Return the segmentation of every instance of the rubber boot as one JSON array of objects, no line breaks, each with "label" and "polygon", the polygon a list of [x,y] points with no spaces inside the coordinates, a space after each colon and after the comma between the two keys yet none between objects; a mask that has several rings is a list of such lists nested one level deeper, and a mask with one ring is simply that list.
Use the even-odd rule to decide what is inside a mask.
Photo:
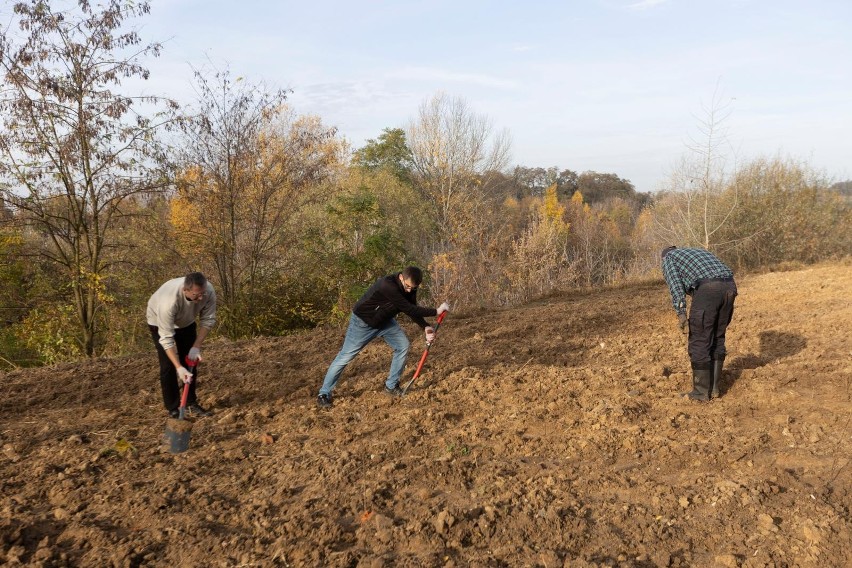
[{"label": "rubber boot", "polygon": [[693,390],[687,393],[683,393],[682,396],[687,397],[693,400],[702,401],[708,401],[712,382],[712,369],[693,369]]},{"label": "rubber boot", "polygon": [[720,386],[722,378],[722,372],[724,364],[724,358],[721,359],[713,360],[712,381],[711,398],[719,398],[720,394]]}]

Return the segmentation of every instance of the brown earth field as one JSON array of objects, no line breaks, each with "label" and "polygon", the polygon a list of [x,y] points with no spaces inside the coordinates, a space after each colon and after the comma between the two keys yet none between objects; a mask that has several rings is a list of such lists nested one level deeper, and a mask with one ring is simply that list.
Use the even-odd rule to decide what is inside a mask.
[{"label": "brown earth field", "polygon": [[[472,566],[605,567],[698,566],[741,567],[852,567],[852,260],[741,277],[721,397],[705,404],[680,398],[692,381],[684,342],[663,281],[549,297],[516,309],[449,315],[441,327],[422,374],[403,399],[391,399],[381,392],[392,352],[382,341],[371,344],[347,369],[330,410],[319,410],[314,402],[323,374],[342,343],[344,327],[329,327],[287,337],[207,344],[200,372],[199,395],[216,415],[194,421],[188,451],[170,454],[163,443],[167,417],[160,398],[155,353],[3,373],[0,407],[0,562],[7,566]],[[409,379],[425,345],[418,329],[404,317],[412,346],[404,381]]]}]

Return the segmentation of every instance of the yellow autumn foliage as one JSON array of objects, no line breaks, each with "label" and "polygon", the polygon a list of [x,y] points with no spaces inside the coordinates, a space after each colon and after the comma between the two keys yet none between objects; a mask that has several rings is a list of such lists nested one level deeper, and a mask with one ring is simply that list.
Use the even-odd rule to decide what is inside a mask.
[{"label": "yellow autumn foliage", "polygon": [[543,203],[540,208],[540,212],[543,222],[553,227],[559,234],[563,235],[567,234],[569,227],[569,223],[565,221],[566,208],[559,202],[557,195],[557,184],[554,183],[546,189]]}]

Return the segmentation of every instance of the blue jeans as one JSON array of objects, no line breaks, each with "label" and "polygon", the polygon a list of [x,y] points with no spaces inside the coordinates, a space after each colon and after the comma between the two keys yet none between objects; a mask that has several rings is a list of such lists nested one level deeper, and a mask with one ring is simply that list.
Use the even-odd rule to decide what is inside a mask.
[{"label": "blue jeans", "polygon": [[345,368],[365,346],[377,337],[382,337],[394,351],[390,371],[385,384],[387,388],[392,389],[397,386],[404,368],[410,344],[409,340],[395,319],[391,319],[383,328],[377,329],[371,327],[353,313],[350,318],[343,346],[331,364],[326,374],[319,394],[330,395],[341,376]]}]

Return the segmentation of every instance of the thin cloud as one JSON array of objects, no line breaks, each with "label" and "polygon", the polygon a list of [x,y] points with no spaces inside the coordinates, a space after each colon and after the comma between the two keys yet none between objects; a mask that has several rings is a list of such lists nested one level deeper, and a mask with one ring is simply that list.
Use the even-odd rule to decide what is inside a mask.
[{"label": "thin cloud", "polygon": [[380,101],[386,101],[395,99],[406,98],[406,94],[387,90],[383,84],[373,81],[339,81],[335,82],[315,83],[295,86],[293,95],[289,98],[293,100],[304,101],[314,108],[328,109],[333,108],[361,108],[367,105],[374,105]]},{"label": "thin cloud", "polygon": [[669,2],[669,0],[643,0],[632,4],[628,5],[628,9],[638,11],[652,9],[658,6],[665,4]]},{"label": "thin cloud", "polygon": [[518,87],[517,82],[483,74],[460,73],[447,71],[442,69],[427,67],[405,67],[398,70],[390,72],[388,76],[396,79],[413,80],[437,83],[457,83],[510,90]]},{"label": "thin cloud", "polygon": [[511,52],[526,52],[531,51],[537,49],[537,46],[530,44],[515,44],[510,47]]}]

